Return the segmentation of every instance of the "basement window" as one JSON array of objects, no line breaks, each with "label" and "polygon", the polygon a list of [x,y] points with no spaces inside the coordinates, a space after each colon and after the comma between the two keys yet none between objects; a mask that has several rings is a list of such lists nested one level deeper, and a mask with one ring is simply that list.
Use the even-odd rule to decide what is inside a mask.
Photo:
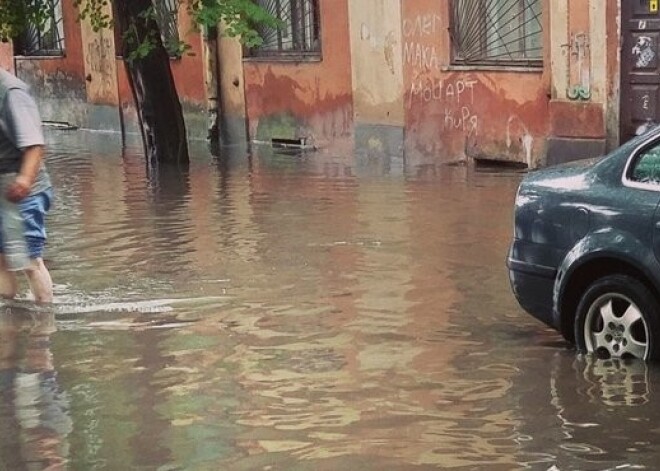
[{"label": "basement window", "polygon": [[542,0],[451,0],[451,34],[453,53],[453,63],[459,65],[518,66],[542,66]]},{"label": "basement window", "polygon": [[28,25],[23,34],[14,39],[15,54],[21,56],[62,56],[64,53],[64,36],[62,6],[60,0],[36,0],[41,2],[46,7],[47,15],[42,25],[34,24]]},{"label": "basement window", "polygon": [[319,57],[321,52],[320,24],[318,0],[257,0],[258,4],[283,23],[277,28],[260,25],[256,28],[264,42],[250,51],[252,57],[292,58]]}]

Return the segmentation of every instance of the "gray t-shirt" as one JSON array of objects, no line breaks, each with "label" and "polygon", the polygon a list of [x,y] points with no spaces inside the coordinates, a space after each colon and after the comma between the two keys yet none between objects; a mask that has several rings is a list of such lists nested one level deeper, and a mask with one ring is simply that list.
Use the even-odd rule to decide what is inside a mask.
[{"label": "gray t-shirt", "polygon": [[[44,145],[45,141],[43,135],[41,121],[36,103],[30,95],[26,84],[4,70],[0,68],[0,173],[17,173],[20,169],[23,149],[36,145]],[[51,186],[50,179],[43,164],[42,165],[31,190],[32,194],[43,191]]]}]

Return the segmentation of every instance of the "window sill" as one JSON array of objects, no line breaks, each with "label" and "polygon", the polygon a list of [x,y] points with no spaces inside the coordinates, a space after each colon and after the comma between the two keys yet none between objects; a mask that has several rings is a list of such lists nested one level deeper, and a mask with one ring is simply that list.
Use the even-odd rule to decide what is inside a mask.
[{"label": "window sill", "polygon": [[17,60],[44,60],[63,59],[67,56],[63,52],[62,54],[44,55],[19,55],[15,56],[16,61]]},{"label": "window sill", "polygon": [[448,72],[452,71],[473,72],[498,72],[505,73],[509,72],[524,73],[534,73],[538,74],[542,73],[544,69],[543,65],[533,66],[499,65],[469,65],[454,64],[442,67],[442,71]]},{"label": "window sill", "polygon": [[321,55],[276,55],[254,56],[243,57],[243,62],[256,62],[254,63],[265,62],[290,63],[294,64],[297,63],[320,63],[323,59]]}]

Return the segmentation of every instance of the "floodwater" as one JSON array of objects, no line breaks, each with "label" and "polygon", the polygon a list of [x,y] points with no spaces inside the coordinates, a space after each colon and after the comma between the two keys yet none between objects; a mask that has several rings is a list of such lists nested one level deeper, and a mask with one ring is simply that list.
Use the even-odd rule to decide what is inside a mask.
[{"label": "floodwater", "polygon": [[121,151],[113,136],[54,135],[48,162],[58,195],[50,218],[47,260],[56,284],[54,306],[39,309],[26,300],[0,306],[0,469],[17,470],[341,470],[522,469],[555,470],[656,469],[660,435],[659,370],[639,362],[598,361],[579,356],[556,334],[523,312],[512,298],[504,262],[512,226],[512,203],[521,171],[456,166],[422,167],[408,172],[364,158],[257,151],[249,158],[239,153],[223,164],[197,149],[188,173],[170,170],[148,178],[142,156]]}]

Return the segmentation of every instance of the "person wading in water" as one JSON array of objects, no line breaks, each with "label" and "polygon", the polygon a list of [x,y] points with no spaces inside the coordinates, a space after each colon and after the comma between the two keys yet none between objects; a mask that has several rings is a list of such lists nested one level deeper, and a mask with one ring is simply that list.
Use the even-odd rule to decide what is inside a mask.
[{"label": "person wading in water", "polygon": [[0,68],[0,253],[0,297],[11,299],[16,296],[18,288],[16,272],[21,270],[26,276],[35,301],[39,303],[51,303],[53,296],[52,280],[43,260],[43,253],[46,240],[45,217],[50,207],[53,196],[52,185],[44,163],[45,144],[41,120],[36,103],[30,94],[28,85],[4,69]]}]

